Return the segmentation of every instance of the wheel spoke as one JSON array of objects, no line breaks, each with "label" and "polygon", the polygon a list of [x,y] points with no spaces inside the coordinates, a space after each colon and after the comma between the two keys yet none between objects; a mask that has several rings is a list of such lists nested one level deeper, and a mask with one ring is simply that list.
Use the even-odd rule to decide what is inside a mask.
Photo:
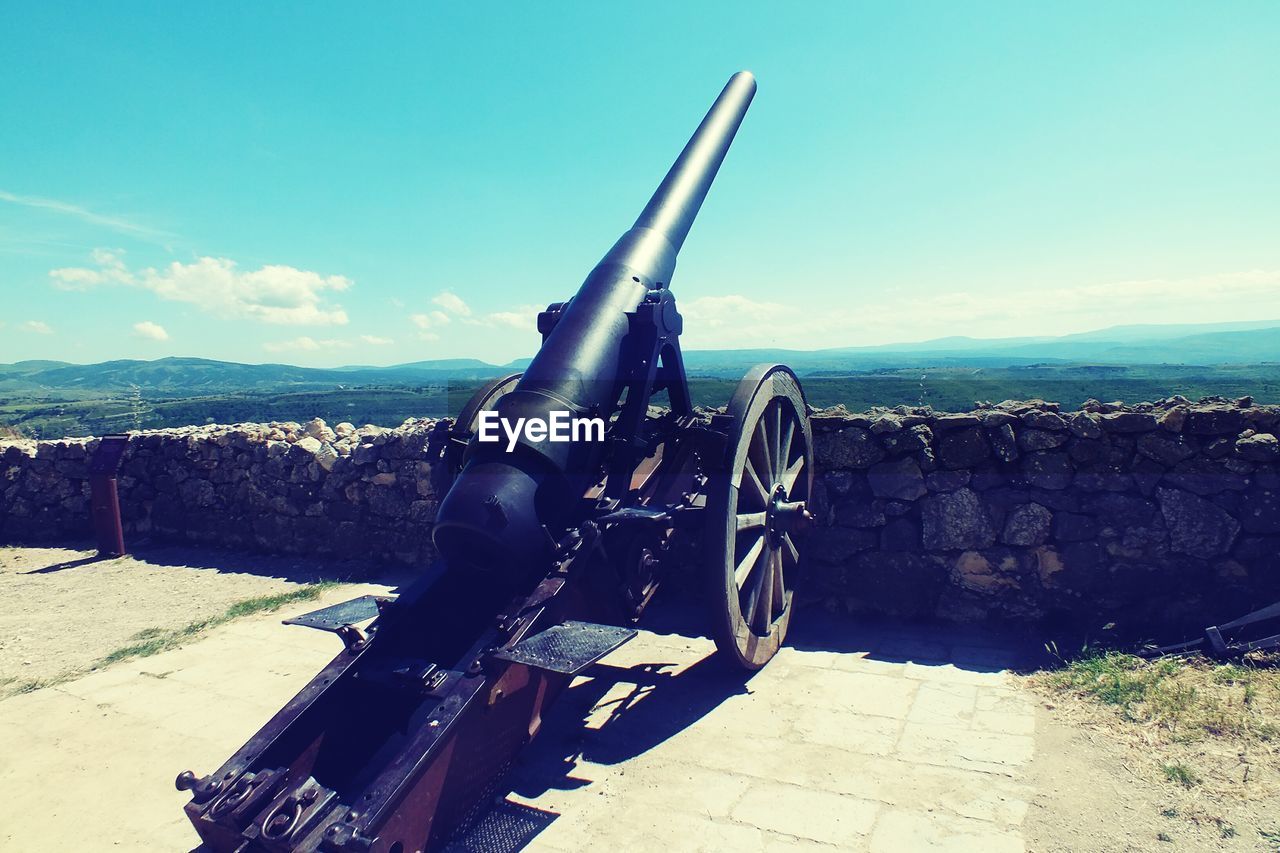
[{"label": "wheel spoke", "polygon": [[795,427],[795,423],[791,417],[786,418],[785,426],[780,443],[780,447],[778,457],[781,461],[779,463],[779,481],[789,466]]},{"label": "wheel spoke", "polygon": [[790,533],[785,533],[782,538],[783,546],[781,550],[784,556],[789,558],[793,567],[798,566],[800,557],[799,553],[791,537]]},{"label": "wheel spoke", "polygon": [[753,629],[760,634],[767,634],[772,620],[774,581],[775,551],[771,548],[764,558],[765,568],[760,574],[759,586],[751,621]]},{"label": "wheel spoke", "polygon": [[765,537],[761,535],[754,540],[745,557],[736,565],[734,573],[734,581],[738,589],[744,589],[747,581],[754,568],[759,562],[759,558],[765,547]]},{"label": "wheel spoke", "polygon": [[[774,609],[779,609],[785,605],[785,589],[783,569],[783,555],[781,549],[772,550],[773,567],[772,578],[773,582],[772,591]],[[771,612],[770,621],[773,617]]]},{"label": "wheel spoke", "polygon": [[749,530],[760,528],[765,526],[767,514],[764,510],[759,512],[741,513],[737,513],[737,520],[736,529],[738,533]]},{"label": "wheel spoke", "polygon": [[805,455],[802,453],[783,474],[780,480],[786,490],[788,496],[791,496],[795,485],[805,464]]},{"label": "wheel spoke", "polygon": [[745,460],[744,469],[744,485],[750,484],[751,488],[750,490],[756,497],[760,506],[767,506],[769,502],[769,494],[767,488],[762,482],[751,459],[749,457]]},{"label": "wheel spoke", "polygon": [[772,470],[773,481],[778,482],[782,473],[785,469],[787,461],[782,452],[782,406],[776,401],[771,405],[772,413],[771,421],[772,429],[771,460],[773,465]]},{"label": "wheel spoke", "polygon": [[[766,486],[772,486],[773,482],[772,476],[774,469],[768,444],[767,428],[765,424],[765,420],[763,417],[755,423],[751,438],[750,451],[754,452],[755,457],[754,461],[758,463],[757,474],[764,473],[770,478]],[[749,458],[754,454],[748,453]]]}]

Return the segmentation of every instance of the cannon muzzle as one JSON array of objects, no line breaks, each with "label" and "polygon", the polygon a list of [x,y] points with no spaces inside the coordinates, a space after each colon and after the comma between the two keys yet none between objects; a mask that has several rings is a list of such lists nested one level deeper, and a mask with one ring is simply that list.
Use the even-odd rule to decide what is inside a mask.
[{"label": "cannon muzzle", "polygon": [[[732,76],[633,225],[602,258],[570,300],[516,387],[497,403],[497,414],[509,424],[532,418],[549,421],[553,412],[567,412],[570,417],[610,417],[616,412],[628,377],[641,369],[635,347],[627,348],[630,319],[650,295],[669,286],[680,250],[755,93],[754,76],[744,71]],[[598,480],[608,443],[596,441],[550,442],[521,438],[514,447],[471,439],[462,470],[441,502],[433,532],[434,544],[451,565],[531,567],[547,557],[552,540],[564,531],[587,485]]]}]

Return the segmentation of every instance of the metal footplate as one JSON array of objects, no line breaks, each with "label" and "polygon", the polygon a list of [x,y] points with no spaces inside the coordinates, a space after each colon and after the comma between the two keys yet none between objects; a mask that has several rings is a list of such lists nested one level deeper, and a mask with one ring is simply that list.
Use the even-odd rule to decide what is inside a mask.
[{"label": "metal footplate", "polygon": [[494,654],[493,658],[575,677],[600,659],[636,636],[637,631],[629,628],[577,621],[567,621],[561,624],[553,626],[506,649]]},{"label": "metal footplate", "polygon": [[557,818],[558,814],[502,799],[466,832],[455,837],[445,849],[445,853],[515,853],[526,848],[533,839]]},{"label": "metal footplate", "polygon": [[379,615],[381,606],[394,601],[394,597],[365,595],[351,600],[303,614],[283,621],[283,624],[304,626],[332,632],[340,632],[345,627],[369,620]]}]

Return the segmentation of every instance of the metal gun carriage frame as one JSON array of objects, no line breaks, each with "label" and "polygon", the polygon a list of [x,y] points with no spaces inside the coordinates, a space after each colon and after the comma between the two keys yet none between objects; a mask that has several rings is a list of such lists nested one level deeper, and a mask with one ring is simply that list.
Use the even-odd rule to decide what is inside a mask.
[{"label": "metal gun carriage frame", "polygon": [[[732,78],[630,232],[602,259],[572,301],[552,305],[537,318],[544,344],[524,375],[502,376],[479,390],[452,424],[441,423],[429,449],[444,496],[434,535],[443,560],[395,599],[368,596],[289,621],[337,632],[345,649],[215,772],[204,778],[184,771],[176,782],[193,796],[184,809],[209,851],[364,851],[390,853],[440,849],[471,827],[496,794],[515,755],[539,730],[553,700],[595,661],[628,640],[664,574],[694,570],[708,583],[708,627],[723,657],[740,668],[759,669],[775,654],[788,629],[813,473],[812,432],[800,383],[785,365],[761,365],[744,376],[724,413],[701,414],[692,407],[679,342],[683,322],[668,286],[675,257],[756,89],[750,74]],[[479,412],[534,413],[556,406],[608,415],[610,426],[602,446],[552,449],[520,445],[511,454],[472,441]],[[650,404],[665,392],[670,409],[656,414]]]}]

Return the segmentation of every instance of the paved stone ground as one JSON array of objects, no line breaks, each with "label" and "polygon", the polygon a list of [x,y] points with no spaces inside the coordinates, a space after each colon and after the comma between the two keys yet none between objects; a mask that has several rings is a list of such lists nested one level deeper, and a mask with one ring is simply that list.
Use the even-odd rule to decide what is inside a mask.
[{"label": "paved stone ground", "polygon": [[[529,850],[863,850],[1022,851],[1021,827],[1030,795],[1022,775],[1033,753],[1033,702],[1001,668],[1014,661],[1001,643],[888,625],[866,628],[801,613],[792,641],[766,669],[748,679],[720,668],[708,640],[691,635],[688,615],[665,609],[637,639],[617,651],[572,686],[514,772],[511,800],[560,813]],[[217,766],[338,650],[331,635],[279,624],[291,610],[230,623],[189,646],[0,702],[0,850],[188,850],[197,840],[180,811],[186,797],[171,782],[182,768],[206,772]],[[327,596],[322,605],[379,587],[348,587]]]},{"label": "paved stone ground", "polygon": [[707,639],[649,632],[616,652],[567,692],[554,717],[517,767],[511,800],[560,813],[530,848],[571,851],[588,849],[721,850],[1024,851],[1020,830],[1031,794],[1021,777],[1033,754],[1034,703],[1003,668],[1017,662],[1006,644],[975,636],[948,639],[941,631],[884,626],[863,629],[813,613],[793,630],[792,644],[750,679],[722,670]]}]

